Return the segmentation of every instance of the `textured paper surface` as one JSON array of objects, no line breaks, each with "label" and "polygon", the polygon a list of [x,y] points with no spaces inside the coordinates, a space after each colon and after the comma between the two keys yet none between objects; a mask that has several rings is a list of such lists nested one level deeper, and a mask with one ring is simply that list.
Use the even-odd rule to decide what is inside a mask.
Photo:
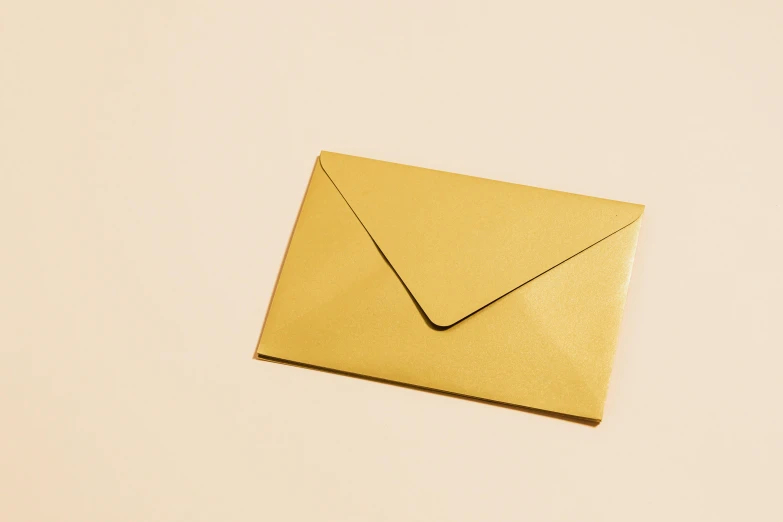
[{"label": "textured paper surface", "polygon": [[512,405],[539,409],[597,421],[601,419],[638,231],[641,206],[324,152],[316,163],[259,344],[258,355]]}]

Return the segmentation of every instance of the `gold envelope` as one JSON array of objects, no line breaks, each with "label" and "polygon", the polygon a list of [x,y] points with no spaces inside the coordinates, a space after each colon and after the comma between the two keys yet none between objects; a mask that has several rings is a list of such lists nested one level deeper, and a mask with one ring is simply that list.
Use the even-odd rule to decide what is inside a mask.
[{"label": "gold envelope", "polygon": [[272,299],[257,350],[259,358],[324,369],[520,407],[547,411],[597,422],[601,420],[643,206],[322,151],[316,163]]}]

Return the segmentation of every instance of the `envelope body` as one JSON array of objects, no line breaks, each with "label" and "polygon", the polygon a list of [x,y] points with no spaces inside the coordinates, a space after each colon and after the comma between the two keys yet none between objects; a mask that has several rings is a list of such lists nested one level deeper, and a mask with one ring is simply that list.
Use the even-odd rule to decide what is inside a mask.
[{"label": "envelope body", "polygon": [[546,411],[596,422],[601,419],[644,206],[327,152],[317,159],[269,308],[257,350],[259,358],[324,369],[509,405]]}]

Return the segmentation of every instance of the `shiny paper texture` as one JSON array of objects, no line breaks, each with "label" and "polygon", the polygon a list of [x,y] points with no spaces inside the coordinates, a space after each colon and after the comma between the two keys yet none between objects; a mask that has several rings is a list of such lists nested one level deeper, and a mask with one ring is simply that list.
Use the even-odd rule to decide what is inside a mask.
[{"label": "shiny paper texture", "polygon": [[277,284],[258,347],[259,357],[316,367],[522,407],[538,409],[594,421],[601,420],[643,206],[332,153],[322,152],[315,167]]}]

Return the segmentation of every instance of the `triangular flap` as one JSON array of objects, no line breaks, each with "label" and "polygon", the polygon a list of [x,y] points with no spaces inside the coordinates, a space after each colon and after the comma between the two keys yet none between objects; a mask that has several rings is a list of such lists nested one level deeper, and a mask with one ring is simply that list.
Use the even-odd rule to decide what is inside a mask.
[{"label": "triangular flap", "polygon": [[322,151],[320,164],[430,320],[438,326],[448,327],[638,219],[644,207],[640,205],[555,191]]}]

